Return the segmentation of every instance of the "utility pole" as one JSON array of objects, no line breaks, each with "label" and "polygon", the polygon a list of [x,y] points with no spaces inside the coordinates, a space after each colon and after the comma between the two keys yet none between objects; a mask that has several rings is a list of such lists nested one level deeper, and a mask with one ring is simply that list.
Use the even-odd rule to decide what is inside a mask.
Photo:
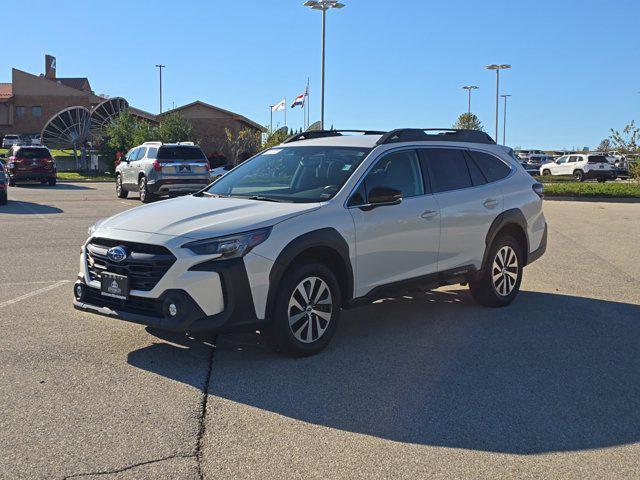
[{"label": "utility pole", "polygon": [[499,95],[504,99],[503,124],[503,140],[502,144],[506,146],[506,131],[507,111],[507,98],[513,96],[509,94],[501,94],[503,95]]},{"label": "utility pole", "polygon": [[165,65],[160,64],[156,64],[156,66],[159,70],[159,107],[160,115],[163,111],[162,106],[162,69],[166,67]]}]

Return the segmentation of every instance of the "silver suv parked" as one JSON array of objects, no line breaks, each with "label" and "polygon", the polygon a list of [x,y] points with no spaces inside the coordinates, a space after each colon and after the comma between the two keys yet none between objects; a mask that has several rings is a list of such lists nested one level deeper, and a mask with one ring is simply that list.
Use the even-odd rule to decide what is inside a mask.
[{"label": "silver suv parked", "polygon": [[116,168],[116,191],[118,198],[127,198],[129,191],[139,191],[141,202],[148,203],[163,195],[175,195],[194,192],[199,190],[210,183],[208,162],[201,148],[191,142],[181,142],[173,144],[158,142],[147,142],[130,150],[126,156]]}]

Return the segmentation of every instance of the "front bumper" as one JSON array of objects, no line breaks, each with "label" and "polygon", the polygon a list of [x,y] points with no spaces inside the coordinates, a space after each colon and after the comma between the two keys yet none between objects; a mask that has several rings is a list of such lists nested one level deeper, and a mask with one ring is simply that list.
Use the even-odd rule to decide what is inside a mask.
[{"label": "front bumper", "polygon": [[[150,326],[169,331],[196,334],[208,334],[232,331],[249,331],[258,329],[265,323],[256,314],[246,268],[242,258],[202,263],[191,267],[190,272],[216,272],[220,278],[220,290],[214,289],[208,293],[212,296],[223,295],[224,309],[212,315],[207,315],[192,296],[187,291],[180,289],[166,289],[157,297],[145,297],[132,295],[125,301],[101,295],[99,288],[87,285],[82,275],[74,286],[74,305],[76,309],[126,321]],[[172,315],[169,307],[175,305],[177,314]]]}]

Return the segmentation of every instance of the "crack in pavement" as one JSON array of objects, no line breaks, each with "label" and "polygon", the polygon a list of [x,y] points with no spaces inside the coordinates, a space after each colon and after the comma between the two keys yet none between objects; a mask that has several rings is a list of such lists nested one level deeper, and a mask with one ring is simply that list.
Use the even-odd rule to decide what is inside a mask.
[{"label": "crack in pavement", "polygon": [[195,458],[195,454],[184,454],[182,455],[178,454],[156,459],[150,460],[137,463],[115,469],[75,474],[63,477],[63,480],[67,480],[75,478],[79,478],[87,476],[94,476],[114,474],[119,473],[142,466],[158,463],[178,458]]},{"label": "crack in pavement", "polygon": [[206,417],[209,388],[213,365],[213,361],[217,337],[213,337],[207,357],[207,368],[202,389],[202,394],[199,405],[198,426],[198,432],[196,438],[195,452],[191,454],[178,454],[160,458],[140,462],[115,469],[75,474],[63,477],[63,480],[92,476],[115,474],[143,466],[166,461],[178,458],[191,458],[195,459],[198,476],[200,480],[204,480],[204,475],[202,469],[202,443],[206,426]]}]

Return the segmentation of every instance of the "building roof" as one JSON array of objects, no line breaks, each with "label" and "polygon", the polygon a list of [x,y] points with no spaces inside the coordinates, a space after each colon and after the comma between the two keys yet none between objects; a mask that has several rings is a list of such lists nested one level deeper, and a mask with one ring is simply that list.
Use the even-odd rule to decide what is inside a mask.
[{"label": "building roof", "polygon": [[263,132],[265,131],[265,128],[261,125],[241,115],[215,106],[198,100],[190,103],[164,112],[157,116],[160,117],[172,113],[180,111],[197,105],[201,106],[225,113],[229,115],[236,120],[243,122]]},{"label": "building roof", "polygon": [[140,109],[130,106],[128,108],[131,113],[136,116],[147,120],[156,123],[158,123],[158,116]]},{"label": "building roof", "polygon": [[81,90],[87,91],[91,91],[91,89],[88,78],[84,77],[68,77],[64,78],[59,78],[51,79],[69,87]]},{"label": "building roof", "polygon": [[0,100],[5,99],[7,99],[13,96],[12,85],[11,83],[0,83]]}]

